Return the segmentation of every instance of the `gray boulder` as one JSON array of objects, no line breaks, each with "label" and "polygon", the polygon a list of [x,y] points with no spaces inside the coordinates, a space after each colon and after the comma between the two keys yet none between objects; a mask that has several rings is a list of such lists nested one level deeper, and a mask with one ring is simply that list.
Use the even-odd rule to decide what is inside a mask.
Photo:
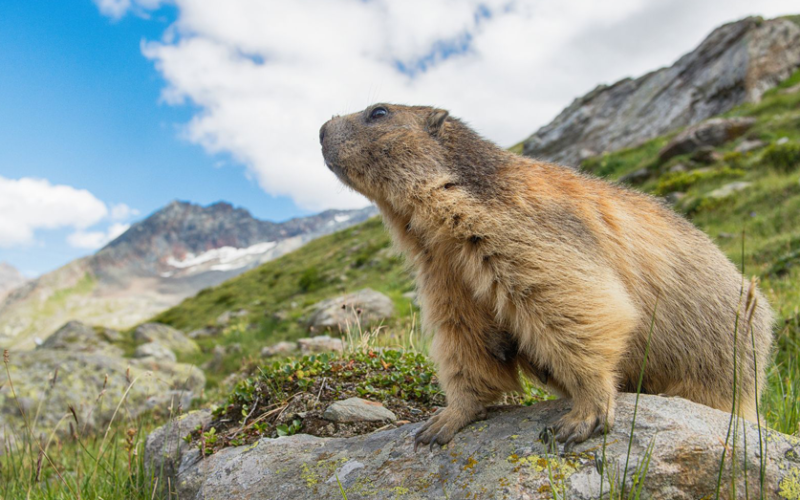
[{"label": "gray boulder", "polygon": [[345,400],[333,402],[323,413],[323,418],[330,421],[339,423],[362,422],[393,422],[397,420],[396,415],[385,407],[380,403],[366,400],[357,397],[353,397]]},{"label": "gray boulder", "polygon": [[164,324],[156,323],[146,323],[137,327],[134,332],[134,340],[138,343],[157,342],[168,348],[174,352],[180,354],[191,354],[199,352],[199,346],[181,331]]},{"label": "gray boulder", "polygon": [[342,340],[337,338],[333,338],[327,335],[324,335],[315,337],[299,339],[298,344],[303,355],[324,352],[344,352],[344,345]]},{"label": "gray boulder", "polygon": [[[125,394],[124,416],[118,413],[117,418],[134,418],[146,410],[155,408],[166,413],[182,404],[185,408],[193,396],[197,396],[206,384],[203,372],[192,366],[149,357],[140,359],[124,359],[112,350],[102,348],[92,351],[39,348],[34,351],[10,352],[9,370],[16,394],[21,400],[28,419],[33,422],[34,434],[49,433],[64,415],[69,415],[73,408],[78,420],[77,431],[101,427],[109,421]],[[22,436],[26,427],[8,383],[6,372],[2,370],[0,374],[0,443],[8,436]],[[68,432],[68,425],[62,422],[58,432]]]},{"label": "gray boulder", "polygon": [[713,148],[739,137],[756,123],[754,118],[713,118],[684,130],[671,140],[659,153],[660,160],[665,161],[675,156],[692,153],[696,153],[696,159],[702,163],[711,163],[715,160]]},{"label": "gray boulder", "polygon": [[577,168],[585,150],[601,153],[634,146],[647,140],[697,123],[725,112],[744,102],[757,102],[765,92],[792,74],[800,64],[800,26],[787,19],[763,20],[755,16],[718,27],[696,48],[676,61],[672,66],[654,71],[635,79],[627,78],[611,85],[602,85],[574,101],[553,120],[523,142],[523,154]]},{"label": "gray boulder", "polygon": [[391,299],[382,294],[371,289],[367,288],[350,294],[322,301],[312,306],[312,311],[307,322],[307,327],[312,331],[322,332],[328,330],[345,331],[347,324],[354,325],[357,317],[362,326],[373,324],[390,317],[394,312],[394,305]]},{"label": "gray boulder", "polygon": [[276,344],[262,348],[261,353],[261,357],[269,357],[281,355],[286,355],[298,350],[299,346],[296,342],[281,341]]},{"label": "gray boulder", "polygon": [[153,358],[159,361],[167,361],[176,362],[177,360],[175,353],[158,342],[149,342],[139,346],[135,349],[133,357],[136,358]]},{"label": "gray boulder", "polygon": [[[540,432],[570,410],[570,400],[547,401],[530,407],[508,407],[491,410],[488,420],[476,422],[465,428],[443,449],[413,451],[413,436],[422,424],[412,424],[389,430],[346,439],[300,435],[260,441],[254,445],[225,449],[201,461],[197,449],[184,449],[180,456],[153,453],[148,445],[145,461],[152,466],[176,473],[170,479],[181,499],[289,498],[298,500],[341,497],[339,481],[349,500],[372,499],[551,499],[557,491],[558,498],[595,499],[601,496],[601,472],[603,495],[608,495],[610,476],[618,490],[627,460],[635,395],[625,394],[618,397],[616,427],[607,435],[604,455],[603,437],[595,437],[566,452],[555,453],[540,441]],[[714,498],[720,462],[728,434],[730,415],[683,399],[643,395],[640,399],[626,477],[627,490],[631,491],[636,469],[642,466],[650,450],[649,467],[641,482],[641,498],[668,499]],[[764,498],[797,498],[800,464],[800,439],[762,428],[762,442],[766,443]],[[745,490],[745,463],[750,498],[759,498],[761,461],[758,429],[754,423],[739,422],[736,444],[729,440],[721,480],[722,497],[727,499],[734,480],[741,499]],[[736,470],[735,481],[731,466],[731,456],[735,456]]]},{"label": "gray boulder", "polygon": [[69,321],[46,339],[43,343],[36,347],[37,350],[62,350],[86,352],[102,351],[114,355],[121,355],[121,349],[111,345],[95,328],[79,321]]}]

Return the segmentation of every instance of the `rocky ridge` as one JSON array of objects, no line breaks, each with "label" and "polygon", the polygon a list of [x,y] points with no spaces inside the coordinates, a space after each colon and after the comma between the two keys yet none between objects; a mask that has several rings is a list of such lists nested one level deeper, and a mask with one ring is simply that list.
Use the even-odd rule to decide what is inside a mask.
[{"label": "rocky ridge", "polygon": [[610,85],[600,85],[568,106],[550,123],[542,127],[523,142],[523,154],[573,167],[579,166],[582,160],[606,152],[633,146],[655,137],[723,113],[744,102],[757,102],[765,92],[786,78],[800,66],[800,26],[785,18],[764,20],[755,16],[718,27],[693,51],[683,56],[670,67],[657,70],[635,79],[627,78]]}]

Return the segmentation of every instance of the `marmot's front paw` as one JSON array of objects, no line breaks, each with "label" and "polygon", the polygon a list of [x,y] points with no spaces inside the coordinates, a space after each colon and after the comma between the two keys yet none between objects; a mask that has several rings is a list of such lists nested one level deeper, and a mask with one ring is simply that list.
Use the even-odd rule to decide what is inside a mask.
[{"label": "marmot's front paw", "polygon": [[565,444],[565,451],[568,451],[571,446],[582,442],[594,435],[602,434],[606,430],[610,430],[613,425],[613,415],[607,417],[604,412],[589,415],[581,414],[571,411],[557,422],[553,430],[557,441]]},{"label": "marmot's front paw", "polygon": [[415,435],[414,447],[415,453],[420,445],[430,445],[431,451],[436,443],[442,446],[451,441],[456,432],[480,416],[480,414],[466,411],[452,407],[446,407],[442,412],[433,416],[419,429]]}]

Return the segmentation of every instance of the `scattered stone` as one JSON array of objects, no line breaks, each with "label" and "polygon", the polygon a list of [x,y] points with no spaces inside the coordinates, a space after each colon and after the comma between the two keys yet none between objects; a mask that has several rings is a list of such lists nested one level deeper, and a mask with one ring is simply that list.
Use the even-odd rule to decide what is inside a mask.
[{"label": "scattered stone", "polygon": [[775,144],[778,145],[783,145],[788,143],[789,142],[789,138],[787,137],[782,137],[776,141]]},{"label": "scattered stone", "polygon": [[[414,452],[414,433],[424,424],[416,423],[350,438],[320,438],[302,434],[274,439],[262,439],[256,444],[225,449],[201,459],[199,450],[182,442],[180,438],[195,426],[209,421],[203,416],[185,426],[156,431],[145,447],[145,462],[152,471],[164,470],[169,473],[158,484],[169,483],[177,490],[177,498],[213,498],[219,500],[243,498],[284,498],[298,500],[341,498],[339,482],[351,499],[389,500],[401,496],[408,499],[447,498],[552,498],[553,476],[558,475],[559,498],[585,499],[600,498],[601,476],[597,470],[622,471],[627,463],[635,468],[645,457],[645,450],[652,449],[646,480],[641,482],[641,498],[675,499],[714,498],[721,455],[729,430],[730,414],[677,398],[640,395],[629,459],[629,438],[636,395],[620,394],[617,399],[616,424],[607,436],[604,455],[602,435],[576,445],[569,454],[553,454],[539,439],[540,432],[571,410],[570,399],[541,402],[529,407],[494,407],[486,419],[467,426],[444,448]],[[757,453],[759,441],[770,444],[766,448],[763,498],[795,498],[786,494],[796,491],[800,446],[797,439],[762,427],[761,436],[755,423],[741,421],[735,444],[730,443],[721,478],[728,492],[735,477],[738,495],[748,484],[750,498],[760,498],[760,461]],[[605,494],[608,490],[608,475],[603,476]],[[747,463],[746,484],[742,464]],[[735,476],[730,463],[736,463]]]},{"label": "scattered stone", "polygon": [[675,205],[687,195],[683,192],[671,192],[664,197],[667,203],[671,205]]},{"label": "scattered stone", "polygon": [[133,355],[134,358],[153,358],[158,361],[167,361],[176,362],[177,360],[175,353],[158,342],[148,342],[137,347]]},{"label": "scattered stone", "polygon": [[136,328],[134,332],[134,339],[137,343],[158,342],[177,353],[184,354],[190,354],[199,352],[199,346],[181,331],[166,325],[158,323],[145,323]]},{"label": "scattered stone", "polygon": [[622,176],[618,179],[621,183],[632,184],[640,184],[646,181],[650,177],[650,173],[648,169],[642,168],[629,173]]},{"label": "scattered stone", "polygon": [[740,181],[727,184],[706,194],[706,198],[717,199],[717,200],[726,198],[737,192],[741,191],[749,187],[751,184],[750,182]]},{"label": "scattered stone", "polygon": [[202,365],[202,368],[207,371],[214,372],[218,371],[222,368],[224,360],[224,356],[226,355],[226,350],[225,346],[220,345],[216,345],[212,351],[212,359]]},{"label": "scattered stone", "polygon": [[666,161],[675,156],[692,153],[706,146],[713,147],[723,144],[740,136],[755,124],[756,120],[752,118],[712,118],[689,128],[680,133],[663,148],[659,154],[660,161]]},{"label": "scattered stone", "polygon": [[265,347],[261,351],[261,357],[270,357],[280,355],[285,355],[295,351],[298,349],[298,344],[294,342],[281,341],[274,345]]},{"label": "scattered stone", "polygon": [[110,343],[116,343],[122,341],[123,339],[122,333],[113,329],[104,327],[99,329],[99,334],[101,338]]},{"label": "scattered stone", "polygon": [[710,146],[703,146],[692,154],[691,159],[695,162],[708,165],[713,164],[722,160],[723,155]]},{"label": "scattered stone", "polygon": [[236,318],[243,317],[249,314],[249,311],[245,309],[241,309],[235,312],[227,311],[218,316],[216,320],[217,325],[224,327],[228,325],[232,319]]},{"label": "scattered stone", "polygon": [[682,163],[678,163],[669,168],[669,172],[672,173],[678,173],[687,172],[688,168]]},{"label": "scattered stone", "polygon": [[765,147],[766,143],[760,140],[743,140],[735,149],[735,151],[741,153],[745,153],[753,151]]},{"label": "scattered stone", "polygon": [[187,335],[189,338],[194,339],[204,338],[216,336],[218,333],[218,329],[210,328],[206,327],[206,328],[197,329],[190,332]]},{"label": "scattered stone", "polygon": [[278,311],[272,315],[272,319],[277,322],[287,321],[288,317],[289,317],[287,312],[285,311]]},{"label": "scattered stone", "polygon": [[737,237],[737,235],[730,233],[725,232],[721,232],[718,234],[718,238],[721,239],[732,239],[736,237]]},{"label": "scattered stone", "polygon": [[369,401],[356,397],[353,397],[342,401],[337,401],[333,403],[327,408],[323,414],[323,418],[330,421],[340,423],[364,422],[397,421],[396,415],[381,404],[381,403]]},{"label": "scattered stone", "polygon": [[337,338],[333,338],[327,335],[299,339],[298,344],[303,355],[321,352],[344,352],[344,346],[342,340]]},{"label": "scattered stone", "polygon": [[391,299],[382,294],[371,289],[367,288],[354,293],[322,301],[314,305],[306,325],[310,331],[323,332],[327,330],[340,331],[345,331],[348,323],[351,325],[355,324],[357,317],[362,327],[371,324],[376,323],[391,317],[394,311],[394,305]]}]

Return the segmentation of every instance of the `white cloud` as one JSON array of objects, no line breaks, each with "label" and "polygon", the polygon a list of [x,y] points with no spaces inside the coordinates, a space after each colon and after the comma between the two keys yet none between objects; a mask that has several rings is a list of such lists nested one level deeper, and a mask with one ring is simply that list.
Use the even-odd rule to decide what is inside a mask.
[{"label": "white cloud", "polygon": [[53,185],[43,179],[24,178],[16,180],[0,177],[0,247],[9,247],[32,243],[35,230],[68,227],[84,229],[96,224],[108,215],[108,210],[105,204],[89,192],[64,185]]},{"label": "white cloud", "polygon": [[123,203],[119,203],[112,206],[110,215],[113,220],[124,220],[140,215],[140,210],[134,209]]},{"label": "white cloud", "polygon": [[88,231],[78,230],[68,236],[67,241],[70,245],[76,248],[87,249],[97,249],[102,247],[122,234],[130,227],[130,224],[124,223],[114,223],[105,231]]},{"label": "white cloud", "polygon": [[[33,244],[37,231],[72,228],[73,232],[67,238],[67,243],[76,248],[94,249],[99,248],[123,233],[131,226],[127,223],[119,222],[138,215],[139,211],[122,203],[114,205],[109,209],[107,205],[88,191],[65,185],[54,185],[44,179],[25,178],[17,179],[7,179],[0,176],[0,249]],[[104,230],[90,230],[94,226],[109,219],[113,222]]]},{"label": "white cloud", "polygon": [[[316,136],[319,126],[333,114],[356,111],[375,101],[428,104],[444,107],[467,120],[487,137],[508,146],[526,137],[575,98],[602,82],[608,83],[669,64],[698,44],[716,25],[752,14],[772,16],[797,10],[795,0],[761,0],[756,8],[751,0],[620,0],[612,3],[589,0],[489,0],[481,2],[474,0],[298,0],[287,2],[256,0],[174,0],[180,16],[160,41],[143,42],[143,54],[152,60],[167,82],[163,97],[170,105],[191,102],[201,109],[185,127],[186,137],[213,153],[226,151],[248,167],[266,192],[290,196],[302,207],[315,209],[364,205],[364,199],[343,189],[323,165]],[[102,11],[118,18],[129,8],[147,9],[159,5],[158,0],[96,0]],[[442,55],[446,47],[464,52],[447,58]],[[398,65],[417,70],[412,77],[398,70]]]}]

